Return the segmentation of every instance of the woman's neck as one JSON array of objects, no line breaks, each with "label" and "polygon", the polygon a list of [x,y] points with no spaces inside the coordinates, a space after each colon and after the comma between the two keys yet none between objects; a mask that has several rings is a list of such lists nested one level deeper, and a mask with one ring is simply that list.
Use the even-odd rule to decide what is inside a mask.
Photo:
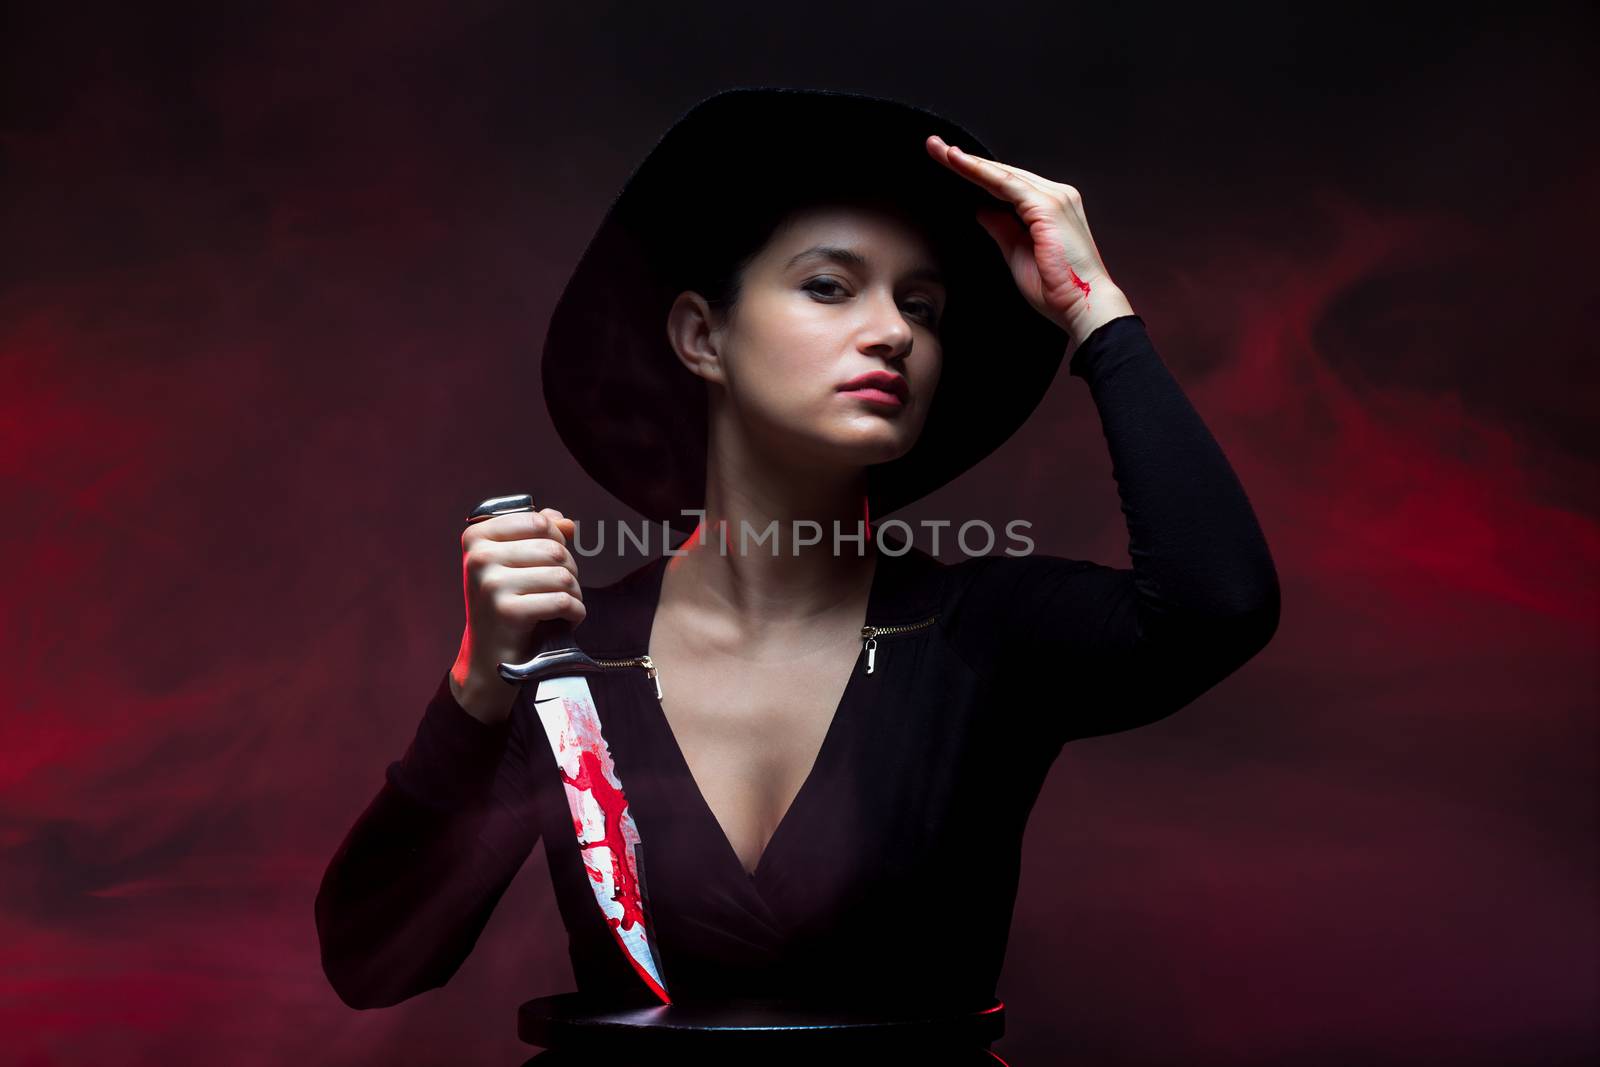
[{"label": "woman's neck", "polygon": [[711,493],[702,520],[668,563],[662,598],[704,619],[715,619],[742,640],[778,638],[822,624],[832,629],[841,616],[858,620],[864,610],[877,559],[863,498],[822,507],[789,501],[759,503],[744,497],[733,505]]}]

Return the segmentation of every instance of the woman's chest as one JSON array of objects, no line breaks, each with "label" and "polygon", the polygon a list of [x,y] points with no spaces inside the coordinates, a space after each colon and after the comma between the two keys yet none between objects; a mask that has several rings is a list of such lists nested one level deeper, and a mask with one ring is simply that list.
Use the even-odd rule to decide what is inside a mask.
[{"label": "woman's chest", "polygon": [[661,639],[651,653],[661,682],[660,714],[692,782],[746,873],[756,871],[766,848],[813,770],[835,723],[860,655],[860,642],[822,642],[805,654],[787,654],[781,647],[745,656],[709,655]]}]

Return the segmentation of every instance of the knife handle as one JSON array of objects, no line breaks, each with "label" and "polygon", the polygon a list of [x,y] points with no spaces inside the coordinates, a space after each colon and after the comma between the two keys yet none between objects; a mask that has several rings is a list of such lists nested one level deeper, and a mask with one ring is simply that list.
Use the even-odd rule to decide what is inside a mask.
[{"label": "knife handle", "polygon": [[[498,674],[508,683],[513,685],[548,676],[600,671],[602,667],[578,647],[574,637],[572,624],[567,619],[549,619],[535,626],[534,656],[521,664],[498,663]],[[535,510],[532,494],[514,494],[485,499],[471,511],[466,521],[469,525],[498,515]]]}]

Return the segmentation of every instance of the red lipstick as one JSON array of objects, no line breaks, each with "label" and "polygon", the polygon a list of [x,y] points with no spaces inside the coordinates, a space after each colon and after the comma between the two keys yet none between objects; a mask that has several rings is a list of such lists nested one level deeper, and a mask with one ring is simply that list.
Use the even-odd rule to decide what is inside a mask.
[{"label": "red lipstick", "polygon": [[863,374],[842,384],[838,389],[867,401],[890,407],[902,407],[909,397],[909,389],[905,377],[886,371],[878,370]]}]

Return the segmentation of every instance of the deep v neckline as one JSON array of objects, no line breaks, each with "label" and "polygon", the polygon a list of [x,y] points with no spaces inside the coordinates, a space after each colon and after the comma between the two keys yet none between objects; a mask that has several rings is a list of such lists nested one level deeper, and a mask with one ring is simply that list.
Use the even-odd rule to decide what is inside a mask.
[{"label": "deep v neckline", "polygon": [[[654,714],[675,762],[685,790],[693,794],[695,806],[702,815],[708,833],[713,834],[720,843],[720,850],[749,883],[756,884],[773,864],[774,851],[785,840],[788,829],[806,811],[806,803],[839,744],[842,732],[848,727],[847,714],[859,677],[863,677],[858,653],[834,708],[822,740],[802,783],[779,819],[758,858],[754,870],[747,870],[694,775],[660,702],[654,701]],[[887,580],[886,572],[893,559],[874,546],[875,558],[862,625],[881,617]],[[660,607],[665,571],[671,557],[663,556],[654,564],[646,594],[647,614],[643,622],[644,641],[648,650]],[[662,677],[663,691],[672,684],[670,678]]]}]

